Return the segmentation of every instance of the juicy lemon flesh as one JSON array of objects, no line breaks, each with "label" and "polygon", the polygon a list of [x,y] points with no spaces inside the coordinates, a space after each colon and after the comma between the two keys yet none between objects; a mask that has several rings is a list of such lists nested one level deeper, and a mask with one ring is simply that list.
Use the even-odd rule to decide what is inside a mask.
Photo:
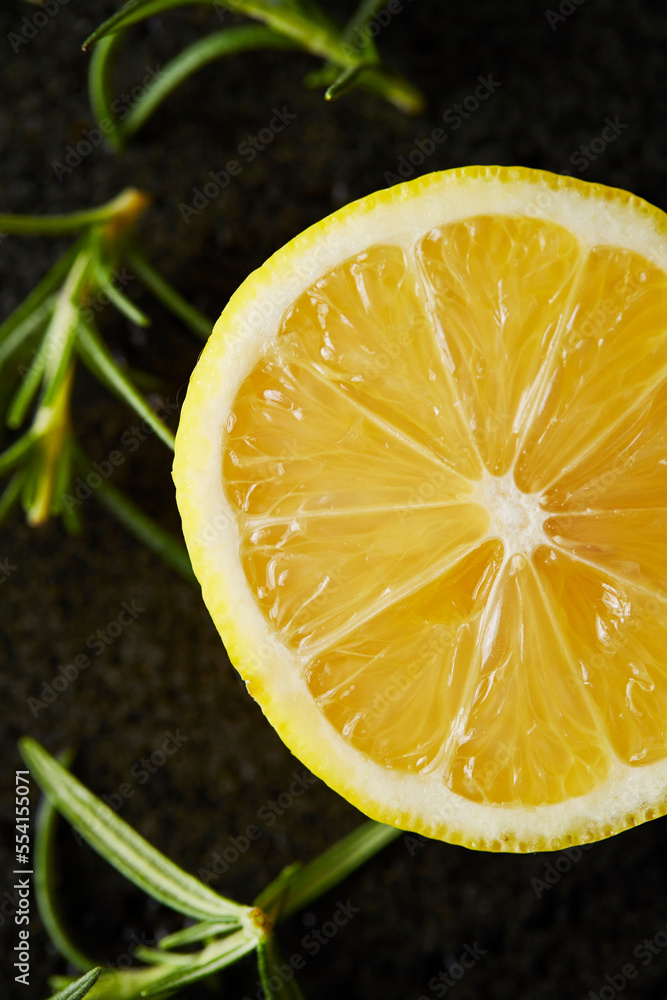
[{"label": "juicy lemon flesh", "polygon": [[412,246],[376,245],[327,272],[291,305],[277,334],[241,385],[227,423],[222,468],[225,495],[235,513],[244,573],[258,606],[293,658],[320,710],[346,742],[390,770],[437,775],[453,793],[481,804],[522,807],[556,804],[591,791],[620,766],[640,768],[667,755],[667,379],[667,276],[637,252],[584,244],[566,228],[547,221],[498,214],[476,216],[431,230]]}]

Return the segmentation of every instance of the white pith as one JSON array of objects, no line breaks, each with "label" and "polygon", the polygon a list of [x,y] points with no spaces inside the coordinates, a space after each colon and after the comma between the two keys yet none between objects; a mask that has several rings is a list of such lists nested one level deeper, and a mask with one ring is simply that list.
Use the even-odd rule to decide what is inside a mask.
[{"label": "white pith", "polygon": [[[253,368],[263,348],[275,336],[287,307],[320,275],[367,248],[371,232],[375,243],[411,245],[431,229],[477,213],[497,212],[545,217],[572,230],[584,244],[615,245],[633,249],[665,268],[667,240],[638,200],[600,204],[568,186],[557,190],[544,181],[519,180],[508,185],[482,175],[464,179],[443,175],[400,186],[392,200],[351,206],[285,247],[245,282],[227,306],[195,372],[183,412],[184,434],[179,433],[175,473],[188,546],[209,609],[233,661],[252,689],[260,688],[262,708],[291,750],[320,777],[370,815],[395,825],[429,834],[446,828],[448,840],[499,850],[519,850],[524,842],[539,850],[562,845],[562,838],[577,829],[577,843],[600,838],[604,827],[624,823],[630,813],[640,819],[667,791],[667,765],[661,762],[637,769],[614,763],[609,779],[589,794],[554,805],[525,808],[485,806],[453,794],[437,775],[417,775],[387,770],[349,745],[319,711],[307,687],[294,654],[281,642],[254,601],[240,561],[235,515],[225,498],[220,465],[227,419],[240,384]],[[528,554],[547,539],[538,495],[521,494],[509,475],[500,478],[488,474],[475,486],[476,498],[490,513],[489,536],[502,538],[508,554]],[[404,199],[410,196],[410,213],[405,212]]]},{"label": "white pith", "polygon": [[482,481],[475,484],[476,497],[489,513],[490,523],[487,538],[501,538],[504,545],[506,559],[516,555],[529,557],[535,548],[550,541],[543,528],[544,522],[548,516],[540,505],[540,496],[536,494],[526,494],[520,491],[516,485],[511,471],[500,477],[491,475],[486,469]]}]

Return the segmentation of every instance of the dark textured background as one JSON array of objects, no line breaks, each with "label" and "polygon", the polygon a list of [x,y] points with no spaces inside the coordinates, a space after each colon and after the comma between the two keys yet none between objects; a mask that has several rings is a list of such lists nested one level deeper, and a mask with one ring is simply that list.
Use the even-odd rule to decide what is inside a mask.
[{"label": "dark textured background", "polygon": [[[316,62],[303,55],[257,54],[210,66],[173,96],[121,158],[97,149],[59,182],[51,165],[93,125],[84,87],[87,59],[78,49],[84,36],[116,7],[110,2],[73,0],[16,55],[5,36],[35,10],[19,0],[6,0],[0,11],[0,211],[55,212],[98,204],[130,183],[152,192],[156,201],[141,230],[151,257],[194,303],[214,317],[246,275],[292,236],[344,203],[385,185],[384,176],[441,122],[443,113],[474,90],[478,76],[492,75],[502,86],[421,166],[421,172],[471,163],[515,163],[574,173],[631,190],[666,209],[665,68],[666,14],[661,3],[598,1],[560,4],[573,12],[552,30],[544,13],[559,3],[410,1],[378,39],[383,55],[425,90],[429,104],[423,117],[409,119],[372,96],[356,94],[331,106],[300,83]],[[33,531],[17,520],[0,536],[0,556],[18,567],[0,587],[2,626],[3,843],[11,847],[16,737],[29,732],[51,749],[76,748],[76,773],[99,794],[112,795],[126,781],[135,787],[119,813],[169,855],[194,873],[255,822],[262,835],[213,886],[247,903],[288,862],[312,857],[358,823],[361,815],[319,781],[271,826],[256,817],[304,769],[283,747],[229,665],[198,593],[134,541],[90,499],[83,507],[85,532],[70,539],[57,523]],[[495,856],[433,842],[400,840],[280,932],[282,951],[308,959],[299,980],[308,1000],[436,997],[428,982],[475,942],[486,954],[447,995],[540,1000],[596,995],[627,961],[640,970],[622,993],[628,999],[666,996],[667,947],[644,966],[632,952],[667,925],[662,819],[590,848],[540,899],[531,882],[561,855]],[[180,923],[105,866],[63,826],[60,845],[61,898],[75,938],[100,962],[117,962],[138,936],[149,942]],[[174,401],[192,369],[201,345],[137,287],[129,289],[155,320],[146,337],[109,313],[102,324],[109,343],[134,366],[158,373]],[[192,7],[131,29],[117,79],[119,94],[205,30],[220,27],[216,14]],[[149,440],[116,471],[114,479],[166,526],[179,530],[166,448]],[[284,104],[298,118],[188,226],[177,209],[193,192]],[[89,635],[117,617],[120,602],[136,600],[145,611],[54,704],[34,717],[26,701],[84,648]],[[103,460],[137,419],[82,374],[76,387],[76,420],[92,458]],[[58,241],[8,238],[0,243],[0,315],[5,316],[57,256]],[[3,996],[39,1000],[49,995],[46,976],[65,969],[33,915],[31,987],[16,987],[7,957],[17,937],[10,920],[3,921]],[[257,974],[250,958],[223,975],[218,992],[201,985],[184,991],[187,998],[256,996]],[[307,955],[301,939],[349,899],[359,912],[317,956]],[[137,760],[159,747],[170,729],[188,739],[143,785],[130,773]],[[584,172],[570,158],[616,117],[627,127]],[[0,895],[11,883],[12,854],[2,855]],[[327,4],[342,15],[349,3]]]}]

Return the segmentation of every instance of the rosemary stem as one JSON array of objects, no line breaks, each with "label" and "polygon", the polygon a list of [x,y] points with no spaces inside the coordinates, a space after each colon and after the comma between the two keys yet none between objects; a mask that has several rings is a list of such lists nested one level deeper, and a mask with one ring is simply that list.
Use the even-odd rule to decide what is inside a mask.
[{"label": "rosemary stem", "polygon": [[144,193],[129,187],[111,201],[92,209],[60,215],[37,216],[27,215],[0,214],[0,232],[7,234],[34,235],[53,235],[74,233],[93,225],[112,221],[119,221],[127,225],[147,206],[148,198]]}]

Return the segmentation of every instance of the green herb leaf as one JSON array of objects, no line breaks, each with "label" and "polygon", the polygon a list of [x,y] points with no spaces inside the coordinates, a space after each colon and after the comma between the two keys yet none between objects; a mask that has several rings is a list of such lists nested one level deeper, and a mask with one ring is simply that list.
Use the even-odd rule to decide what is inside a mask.
[{"label": "green herb leaf", "polygon": [[[47,353],[47,360],[44,376],[45,385],[43,395],[40,401],[40,408],[47,408],[52,406],[61,389],[62,385],[70,370],[70,365],[77,334],[77,325],[78,313],[76,307],[71,306],[60,313],[56,312],[49,328],[51,332],[47,343],[47,350],[53,344],[53,353]],[[60,325],[60,329],[56,328],[56,323]]]},{"label": "green herb leaf", "polygon": [[49,405],[42,403],[36,412],[32,427],[36,445],[30,474],[26,482],[27,489],[24,495],[24,504],[29,524],[35,525],[44,523],[54,506],[54,491],[56,484],[69,480],[70,455],[69,440],[69,406],[75,366],[72,361],[59,378],[57,388]]},{"label": "green herb leaf", "polygon": [[286,880],[284,875],[280,875],[256,898],[255,905],[270,913],[278,901],[276,922],[281,921],[306,906],[338,883],[381,849],[401,835],[404,831],[373,821],[367,821],[311,862],[294,871],[290,878]]},{"label": "green herb leaf", "polygon": [[79,324],[78,349],[80,356],[92,373],[116,395],[142,417],[158,436],[170,449],[174,450],[174,436],[120,369],[109,350],[93,327],[82,319]]},{"label": "green herb leaf", "polygon": [[46,355],[45,378],[46,385],[41,405],[45,407],[51,406],[59,393],[62,382],[67,373],[76,338],[79,315],[78,299],[87,278],[90,261],[89,252],[83,251],[75,261],[60,292],[52,318],[47,328],[42,349]]},{"label": "green herb leaf", "polygon": [[84,42],[82,46],[84,51],[90,48],[97,43],[104,37],[128,27],[156,14],[160,14],[177,7],[208,2],[214,3],[216,0],[130,0],[122,8],[102,23]]},{"label": "green herb leaf", "polygon": [[[94,493],[101,504],[143,544],[176,570],[190,583],[197,585],[197,580],[194,574],[185,546],[157,524],[126,496],[107,482],[102,482]],[[93,470],[85,455],[77,448],[76,461],[84,477]]]},{"label": "green herb leaf", "polygon": [[30,235],[54,235],[75,233],[99,223],[107,222],[115,216],[121,214],[132,198],[136,198],[136,193],[130,190],[126,190],[109,202],[92,209],[60,215],[35,216],[27,215],[0,215],[0,232],[9,234]]},{"label": "green herb leaf", "polygon": [[106,293],[112,305],[131,322],[143,328],[151,326],[151,319],[144,313],[126,296],[113,284],[113,279],[110,269],[100,260],[96,266],[95,271],[96,277],[101,289]]},{"label": "green herb leaf", "polygon": [[91,970],[67,987],[52,996],[49,1000],[82,1000],[95,984],[102,970],[98,967]]},{"label": "green herb leaf", "polygon": [[318,68],[308,72],[304,78],[304,86],[310,89],[318,89],[322,87],[328,87],[340,74],[340,68],[333,63],[328,62]]},{"label": "green herb leaf", "polygon": [[[359,83],[408,113],[417,113],[424,105],[423,95],[405,79],[385,69],[379,64],[372,40],[363,44],[360,52],[320,10],[316,16],[312,0],[301,2],[294,0],[221,0],[224,4],[237,14],[243,14],[263,22],[278,35],[291,40],[301,48],[334,64],[342,69],[355,65],[363,55],[365,64],[373,63],[359,79]],[[216,3],[216,0],[140,0],[131,2],[102,24],[84,43],[85,49],[111,33],[116,32],[155,14],[160,14],[176,7],[198,2]],[[358,12],[359,24],[365,24],[376,5],[365,3]]]},{"label": "green herb leaf", "polygon": [[213,33],[190,45],[161,70],[160,74],[148,85],[139,99],[133,106],[123,123],[123,135],[128,137],[134,134],[150,117],[161,103],[188,78],[201,68],[221,57],[262,48],[295,49],[295,43],[268,28],[257,26],[240,26]]},{"label": "green herb leaf", "polygon": [[55,471],[50,513],[56,515],[63,513],[63,503],[63,497],[71,482],[71,475],[73,444],[71,434],[67,430],[63,439]]},{"label": "green herb leaf", "polygon": [[22,461],[35,443],[35,434],[31,431],[27,431],[0,455],[0,476],[9,471]]},{"label": "green herb leaf", "polygon": [[187,954],[177,953],[167,951],[163,951],[138,944],[133,950],[134,957],[149,964],[173,967],[180,967],[192,964],[192,956]]},{"label": "green herb leaf", "polygon": [[[268,935],[259,944],[257,950],[258,969],[263,990],[267,1000],[305,1000],[293,974],[291,978],[287,980],[283,979],[279,970],[286,966],[279,951],[273,935]],[[274,989],[273,982],[277,978],[279,982],[278,987]]]},{"label": "green herb leaf", "polygon": [[334,100],[342,96],[354,87],[364,66],[364,63],[359,63],[342,71],[333,82],[328,87],[325,92],[325,100]]},{"label": "green herb leaf", "polygon": [[18,504],[20,500],[27,472],[26,470],[19,470],[13,476],[0,497],[0,526],[4,523]]},{"label": "green herb leaf", "polygon": [[136,1000],[140,997],[143,990],[154,981],[164,975],[164,968],[159,966],[151,966],[142,968],[132,968],[121,971],[111,971],[104,968],[97,982],[92,988],[85,1000]]},{"label": "green herb leaf", "polygon": [[[66,436],[62,449],[63,453],[58,468],[58,474],[55,481],[51,509],[51,513],[59,515],[62,519],[67,532],[74,535],[80,534],[82,527],[81,515],[76,504],[70,502],[66,503],[65,498],[68,492],[72,488],[71,475],[75,452],[75,444],[73,436],[70,431]],[[70,501],[74,498],[68,497]]]},{"label": "green herb leaf", "polygon": [[126,255],[128,262],[137,276],[164,306],[184,321],[193,332],[205,339],[209,337],[214,323],[186,301],[180,295],[150,263],[138,246],[133,245],[127,249]]},{"label": "green herb leaf", "polygon": [[207,921],[202,921],[184,929],[166,936],[159,941],[159,948],[166,950],[200,941],[204,941],[210,938],[223,934],[229,933],[229,925]]},{"label": "green herb leaf", "polygon": [[[42,796],[36,818],[34,853],[34,876],[33,883],[36,903],[44,927],[56,948],[74,967],[83,971],[91,969],[95,963],[79,950],[71,940],[61,920],[56,898],[54,852],[54,842],[57,823],[57,812],[48,797]],[[61,763],[63,767],[68,768],[72,754],[61,755]],[[97,979],[96,975],[90,985]],[[83,983],[86,977],[78,982]]]},{"label": "green herb leaf", "polygon": [[[304,50],[321,57],[343,69],[356,65],[359,61],[359,55],[340,32],[332,30],[315,21],[305,12],[293,8],[288,5],[267,0],[232,0],[233,9],[264,22],[279,33],[297,41]],[[423,95],[405,79],[379,65],[365,66],[358,82],[401,109],[410,113],[417,113],[423,106]]]},{"label": "green herb leaf", "polygon": [[342,36],[342,45],[349,54],[358,53],[359,61],[349,66],[341,73],[336,71],[336,65],[330,61],[326,63],[320,74],[312,73],[307,78],[307,86],[325,86],[325,100],[334,100],[353,88],[358,79],[361,68],[365,65],[380,65],[380,60],[373,37],[367,29],[369,22],[379,8],[383,6],[385,0],[363,0],[344,29]]},{"label": "green herb leaf", "polygon": [[79,239],[63,253],[57,262],[38,283],[27,297],[0,326],[0,341],[4,340],[18,326],[28,320],[31,315],[60,287],[82,247],[83,240]]},{"label": "green herb leaf", "polygon": [[0,368],[27,338],[47,322],[53,311],[56,301],[56,295],[48,297],[21,320],[13,325],[12,329],[6,333],[5,337],[0,343]]},{"label": "green herb leaf", "polygon": [[50,797],[57,808],[97,852],[129,879],[156,899],[177,911],[187,915],[219,922],[239,922],[248,908],[224,898],[181,869],[149,844],[105,804],[90,792],[33,739],[25,737],[18,742],[21,754],[45,793]]},{"label": "green herb leaf", "polygon": [[209,946],[197,955],[197,961],[188,966],[180,968],[155,981],[142,992],[141,996],[152,996],[164,992],[171,992],[212,974],[233,963],[256,948],[258,944],[258,938],[251,935],[244,928]]},{"label": "green herb leaf", "polygon": [[[367,62],[380,62],[372,35],[367,30],[369,23],[375,15],[385,4],[387,0],[362,0],[357,9],[347,24],[343,34],[344,41],[353,44],[359,51]],[[362,34],[362,41],[360,45],[356,36]]]},{"label": "green herb leaf", "polygon": [[48,339],[48,327],[39,348],[35,353],[21,384],[18,388],[9,406],[6,418],[6,425],[14,430],[20,426],[39,389],[46,366],[48,354],[46,347]]},{"label": "green herb leaf", "polygon": [[111,149],[118,151],[123,147],[123,126],[113,109],[115,95],[113,85],[113,70],[116,53],[123,40],[124,30],[100,40],[92,55],[88,75],[88,89],[90,103],[98,124],[107,121],[113,123],[113,130],[104,129],[106,142]]},{"label": "green herb leaf", "polygon": [[10,405],[7,417],[7,425],[13,428],[20,426],[44,376],[47,383],[41,405],[48,408],[57,396],[68,369],[75,338],[78,311],[74,303],[85,280],[90,259],[86,251],[82,251],[75,260],[58,295],[55,307],[38,351],[35,355],[23,382]]},{"label": "green herb leaf", "polygon": [[284,898],[295,875],[303,866],[301,862],[295,862],[285,867],[280,873],[260,894],[253,903],[262,910],[274,924],[276,923]]}]

